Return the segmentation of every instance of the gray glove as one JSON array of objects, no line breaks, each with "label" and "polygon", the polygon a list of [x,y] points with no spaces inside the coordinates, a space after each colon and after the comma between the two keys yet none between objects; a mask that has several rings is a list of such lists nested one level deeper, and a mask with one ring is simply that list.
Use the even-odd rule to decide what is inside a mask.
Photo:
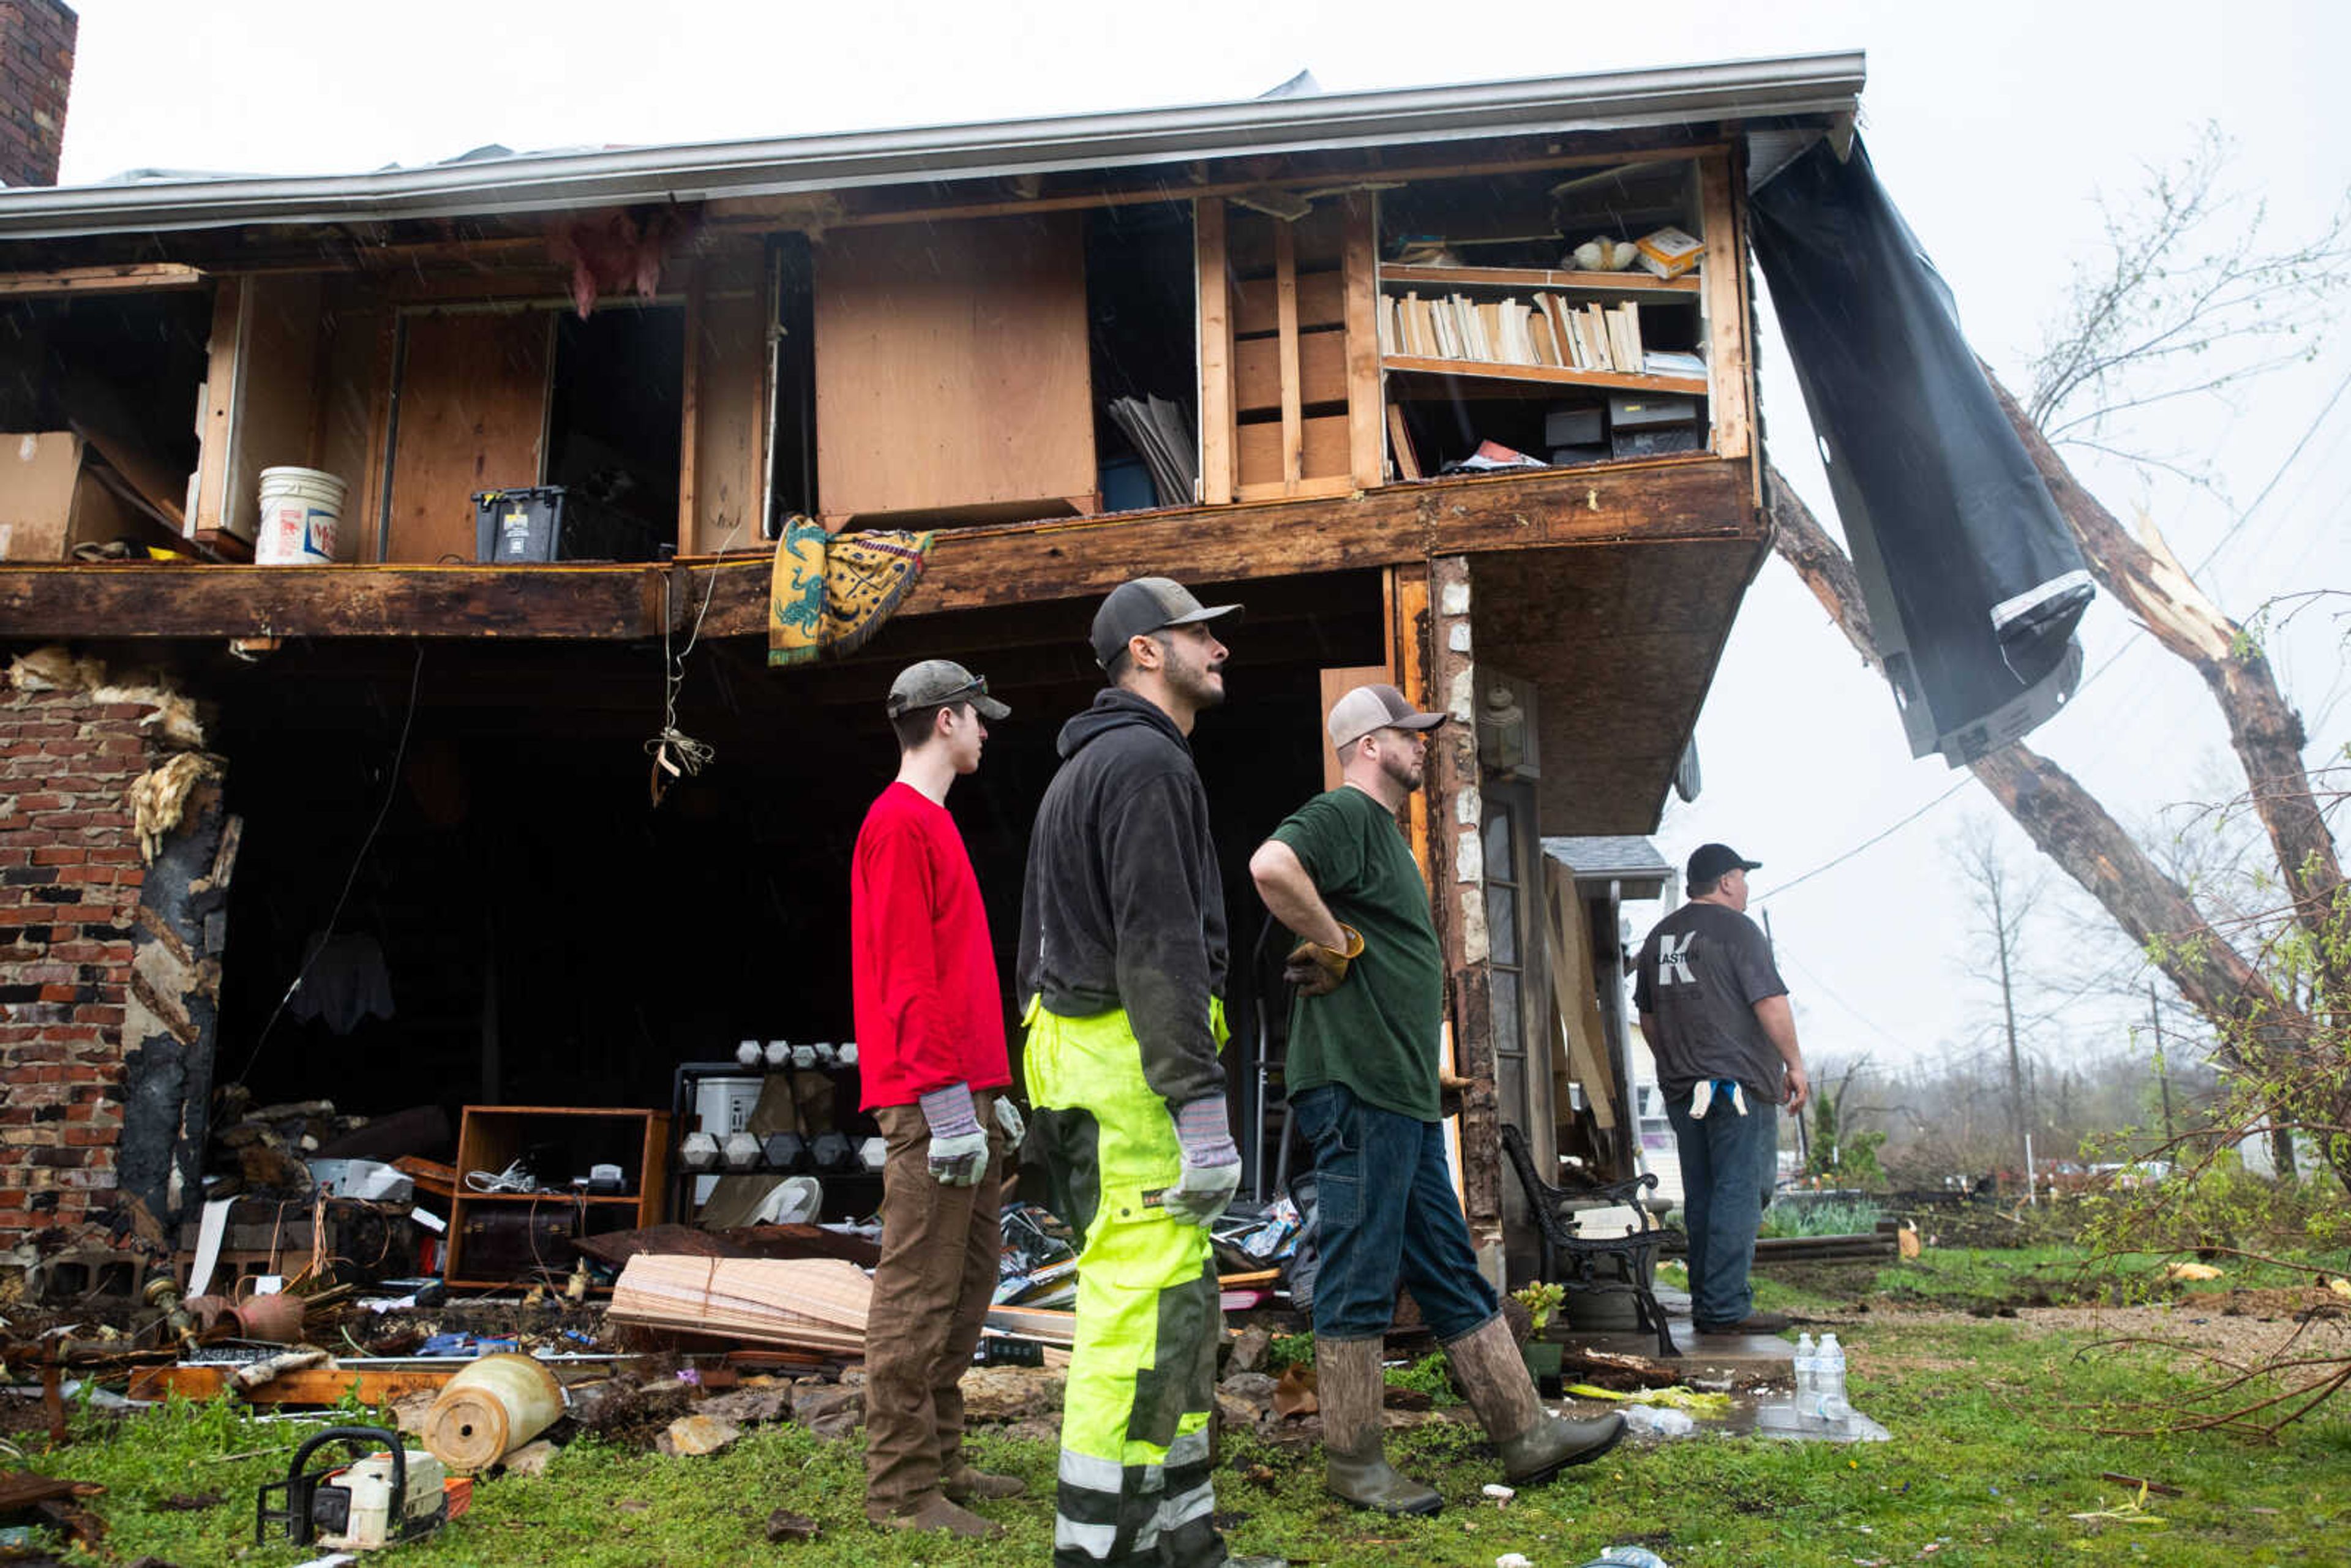
[{"label": "gray glove", "polygon": [[1019,1109],[1008,1094],[999,1093],[995,1101],[995,1117],[1007,1140],[1008,1148],[1018,1151],[1025,1140],[1026,1124]]},{"label": "gray glove", "polygon": [[967,1083],[958,1082],[919,1096],[920,1108],[931,1133],[927,1159],[930,1175],[944,1186],[959,1187],[977,1185],[984,1175],[988,1160],[987,1136],[977,1122],[971,1091]]},{"label": "gray glove", "polygon": [[1174,1120],[1181,1151],[1181,1168],[1178,1183],[1163,1193],[1162,1207],[1180,1223],[1208,1226],[1222,1213],[1238,1190],[1241,1173],[1239,1154],[1231,1136],[1225,1096],[1212,1095],[1187,1103],[1177,1110]]}]

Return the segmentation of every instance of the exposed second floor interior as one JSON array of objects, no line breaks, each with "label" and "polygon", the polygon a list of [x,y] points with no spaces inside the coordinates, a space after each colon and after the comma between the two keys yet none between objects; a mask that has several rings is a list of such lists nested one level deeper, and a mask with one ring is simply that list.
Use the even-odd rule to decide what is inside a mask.
[{"label": "exposed second floor interior", "polygon": [[27,439],[59,502],[54,530],[21,524],[0,559],[61,560],[78,544],[128,535],[246,559],[265,468],[319,469],[344,484],[334,557],[347,562],[428,564],[493,559],[477,495],[560,486],[570,517],[558,556],[642,561],[755,548],[794,514],[841,527],[957,529],[1362,495],[1395,486],[1473,484],[1516,453],[1570,487],[1609,467],[1751,459],[1754,418],[1743,198],[1754,170],[1851,120],[1861,61],[1841,55],[1469,87],[1293,98],[1200,108],[737,144],[486,157],[343,178],[143,178],[74,189],[0,191],[0,429]]}]

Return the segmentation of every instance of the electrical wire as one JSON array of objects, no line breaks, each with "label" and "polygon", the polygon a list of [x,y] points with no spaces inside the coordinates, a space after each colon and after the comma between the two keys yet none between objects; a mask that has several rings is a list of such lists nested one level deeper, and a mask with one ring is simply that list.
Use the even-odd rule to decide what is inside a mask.
[{"label": "electrical wire", "polygon": [[417,709],[425,644],[420,640],[416,644],[406,710],[378,810],[353,860],[320,938],[298,969],[266,1023],[235,1081],[241,1082],[249,1075],[272,1031],[319,956],[324,952],[356,883],[357,877],[387,818],[401,780],[402,765]]},{"label": "electrical wire", "polygon": [[[680,730],[677,722],[677,701],[685,674],[685,661],[696,644],[714,594],[720,569],[714,563],[685,646],[673,653],[672,573],[662,575],[664,607],[664,724],[658,734],[645,741],[643,748],[653,760],[651,788],[653,804],[658,807],[666,790],[663,773],[674,778],[695,776],[715,756],[715,748]],[[743,525],[739,518],[719,545],[716,555],[724,557]]]}]

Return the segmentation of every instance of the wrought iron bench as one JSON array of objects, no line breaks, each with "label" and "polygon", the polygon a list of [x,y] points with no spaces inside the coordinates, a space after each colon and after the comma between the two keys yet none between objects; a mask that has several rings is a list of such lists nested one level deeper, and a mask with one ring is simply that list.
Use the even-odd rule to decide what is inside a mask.
[{"label": "wrought iron bench", "polygon": [[[1500,1129],[1505,1151],[1518,1176],[1538,1226],[1541,1277],[1573,1291],[1634,1296],[1640,1326],[1656,1333],[1660,1356],[1679,1356],[1653,1286],[1658,1250],[1670,1234],[1642,1203],[1643,1189],[1656,1189],[1659,1181],[1655,1173],[1573,1192],[1544,1181],[1538,1175],[1525,1135],[1507,1123]],[[1590,1236],[1578,1231],[1579,1212],[1611,1207],[1630,1207],[1639,1218],[1639,1225],[1619,1236]]]}]

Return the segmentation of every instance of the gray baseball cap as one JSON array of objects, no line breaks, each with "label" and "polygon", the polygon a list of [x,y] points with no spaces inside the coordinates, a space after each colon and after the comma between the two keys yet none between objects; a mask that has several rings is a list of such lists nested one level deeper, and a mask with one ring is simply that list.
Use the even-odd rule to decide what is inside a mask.
[{"label": "gray baseball cap", "polygon": [[1356,687],[1341,696],[1332,707],[1326,724],[1333,749],[1342,749],[1365,736],[1388,727],[1415,731],[1429,730],[1445,722],[1448,715],[1416,711],[1395,685],[1375,683]]},{"label": "gray baseball cap", "polygon": [[987,695],[987,681],[952,660],[934,659],[921,662],[902,671],[891,686],[886,704],[887,716],[893,719],[916,709],[969,701],[986,720],[1005,719],[1011,710],[1005,704]]},{"label": "gray baseball cap", "polygon": [[1240,604],[1204,606],[1188,590],[1165,577],[1142,577],[1123,582],[1106,597],[1093,619],[1090,639],[1098,664],[1106,671],[1133,637],[1174,626],[1201,622],[1242,611]]}]

